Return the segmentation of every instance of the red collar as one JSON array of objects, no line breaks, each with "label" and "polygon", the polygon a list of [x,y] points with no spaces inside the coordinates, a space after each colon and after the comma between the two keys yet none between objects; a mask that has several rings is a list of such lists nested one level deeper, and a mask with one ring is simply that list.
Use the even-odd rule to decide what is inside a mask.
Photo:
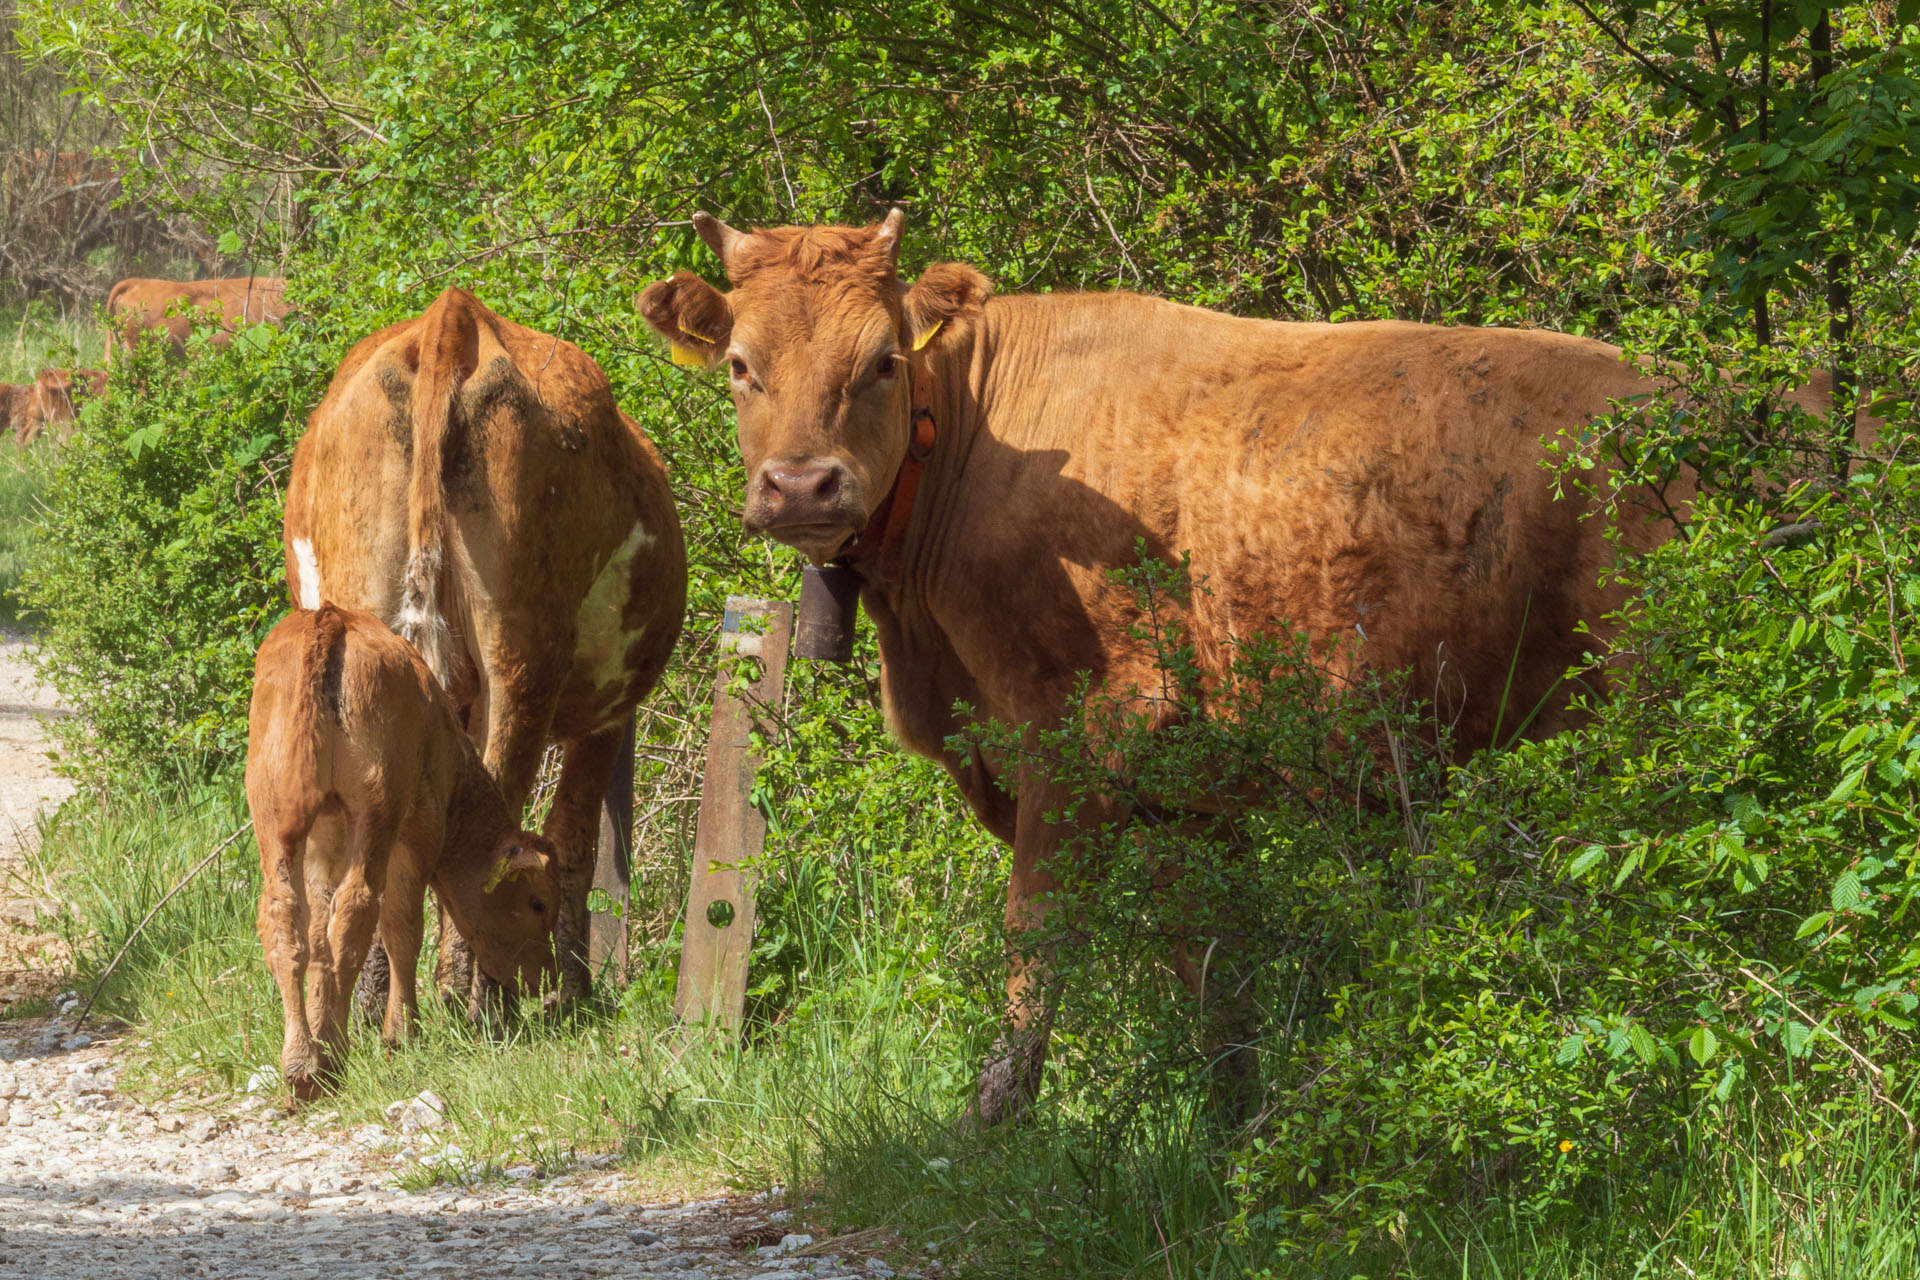
[{"label": "red collar", "polygon": [[931,406],[931,376],[924,362],[915,363],[911,372],[912,438],[888,495],[876,509],[865,527],[834,561],[860,570],[864,576],[887,585],[897,581],[906,531],[910,522],[925,463],[936,441],[936,428]]}]

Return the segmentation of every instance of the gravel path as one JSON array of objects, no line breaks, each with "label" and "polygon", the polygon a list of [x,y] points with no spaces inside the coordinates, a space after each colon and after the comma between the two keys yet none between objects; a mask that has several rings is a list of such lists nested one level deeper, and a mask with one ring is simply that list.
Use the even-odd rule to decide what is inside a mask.
[{"label": "gravel path", "polygon": [[[397,1132],[436,1118],[418,1105],[403,1108],[390,1127],[368,1125],[349,1133],[322,1112],[292,1118],[262,1098],[175,1097],[152,1109],[117,1091],[119,1048],[98,1029],[76,1035],[65,995],[62,1016],[0,1020],[0,1277],[42,1280],[173,1280],[177,1277],[253,1278],[418,1277],[531,1280],[670,1275],[695,1280],[847,1276],[886,1278],[894,1271],[868,1254],[877,1242],[866,1236],[812,1242],[767,1201],[746,1198],[640,1203],[626,1176],[589,1161],[565,1176],[541,1181],[531,1167],[509,1168],[504,1184],[411,1193],[395,1185],[401,1144],[422,1139]],[[34,812],[70,793],[47,769],[40,723],[54,708],[25,665],[23,641],[0,639],[0,997],[59,992],[61,955],[38,930],[51,907],[30,859]]]}]

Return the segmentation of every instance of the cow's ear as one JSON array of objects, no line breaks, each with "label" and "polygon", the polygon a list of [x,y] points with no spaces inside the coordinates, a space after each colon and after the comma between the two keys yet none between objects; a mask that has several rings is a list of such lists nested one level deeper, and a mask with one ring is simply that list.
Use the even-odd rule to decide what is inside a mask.
[{"label": "cow's ear", "polygon": [[992,283],[984,274],[962,263],[943,262],[930,265],[905,293],[903,304],[913,348],[918,350],[928,345],[945,329],[952,329],[977,314],[992,293]]},{"label": "cow's ear", "polygon": [[709,370],[723,357],[731,334],[732,314],[725,296],[693,272],[681,271],[669,279],[649,285],[639,296],[638,307],[649,326],[671,344],[675,362]]}]

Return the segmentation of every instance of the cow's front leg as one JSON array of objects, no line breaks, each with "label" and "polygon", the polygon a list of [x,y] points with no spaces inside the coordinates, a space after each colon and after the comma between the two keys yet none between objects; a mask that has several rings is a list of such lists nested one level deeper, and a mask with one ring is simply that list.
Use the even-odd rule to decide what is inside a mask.
[{"label": "cow's front leg", "polygon": [[624,734],[624,721],[565,744],[561,774],[542,834],[555,845],[559,861],[557,876],[561,892],[554,938],[560,973],[560,994],[563,1002],[586,996],[592,986],[588,955],[588,900],[596,857],[602,802]]},{"label": "cow's front leg", "polygon": [[1077,830],[1119,817],[1116,806],[1097,800],[1078,800],[1056,785],[1031,776],[1020,785],[1014,827],[1013,855],[1005,915],[1006,930],[1014,945],[1008,959],[1006,1028],[980,1071],[974,1117],[986,1127],[1020,1116],[1038,1095],[1058,992],[1053,965],[1055,944],[1042,934],[1057,880],[1050,862]]}]

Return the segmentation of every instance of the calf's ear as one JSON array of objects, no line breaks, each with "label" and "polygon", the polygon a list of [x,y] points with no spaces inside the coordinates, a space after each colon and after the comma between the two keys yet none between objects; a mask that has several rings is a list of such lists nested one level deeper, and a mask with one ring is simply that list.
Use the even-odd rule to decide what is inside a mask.
[{"label": "calf's ear", "polygon": [[944,330],[951,332],[976,315],[992,293],[992,283],[984,274],[962,263],[942,262],[930,265],[906,291],[903,304],[913,349],[919,350],[935,340]]},{"label": "calf's ear", "polygon": [[675,363],[708,370],[720,361],[729,342],[732,324],[731,310],[725,296],[696,274],[682,270],[669,279],[651,284],[638,297],[638,307],[649,326],[671,344]]}]

